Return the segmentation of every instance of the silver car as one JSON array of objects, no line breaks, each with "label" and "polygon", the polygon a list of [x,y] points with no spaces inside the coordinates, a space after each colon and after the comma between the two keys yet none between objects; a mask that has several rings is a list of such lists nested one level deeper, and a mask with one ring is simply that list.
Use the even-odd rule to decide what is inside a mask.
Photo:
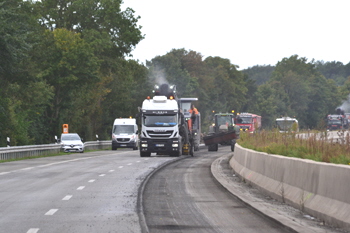
[{"label": "silver car", "polygon": [[83,143],[81,138],[80,137],[77,133],[65,133],[61,134],[60,142],[61,146],[61,151],[68,152],[78,152],[83,153],[84,151],[84,143]]}]

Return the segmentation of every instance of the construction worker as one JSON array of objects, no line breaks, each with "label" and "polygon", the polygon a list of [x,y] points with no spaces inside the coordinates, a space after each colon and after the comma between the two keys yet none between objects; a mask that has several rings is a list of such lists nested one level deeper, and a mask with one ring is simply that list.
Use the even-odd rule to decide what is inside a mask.
[{"label": "construction worker", "polygon": [[193,128],[196,118],[196,117],[199,113],[197,109],[192,103],[191,106],[191,110],[190,108],[189,112],[191,115],[192,124],[192,128]]}]

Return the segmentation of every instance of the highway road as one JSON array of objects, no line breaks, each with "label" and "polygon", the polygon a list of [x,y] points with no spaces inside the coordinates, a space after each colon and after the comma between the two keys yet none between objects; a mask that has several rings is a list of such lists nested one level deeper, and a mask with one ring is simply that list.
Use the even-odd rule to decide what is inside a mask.
[{"label": "highway road", "polygon": [[[166,156],[152,156],[148,158],[140,157],[139,152],[127,149],[115,151],[99,151],[84,153],[0,163],[0,232],[22,233],[60,232],[75,232],[79,233],[94,232],[114,232],[123,233],[136,232],[283,232],[289,232],[287,228],[275,221],[265,217],[238,199],[219,184],[213,177],[210,170],[210,165],[218,158],[231,152],[228,147],[220,147],[218,152],[209,152],[205,149],[196,152],[194,157],[183,156],[179,158]],[[333,232],[321,227],[321,231],[316,230],[311,232]],[[266,202],[261,199],[254,199],[254,202]],[[293,217],[292,221],[302,221]],[[278,208],[273,205],[272,209]]]},{"label": "highway road", "polygon": [[162,164],[175,159],[171,157],[162,157],[140,158],[138,151],[126,150],[116,151],[99,151],[80,154],[70,154],[59,156],[10,162],[0,164],[0,232],[16,233],[55,232],[76,232],[80,233],[93,232],[141,232],[137,210],[137,203],[138,189],[141,183],[148,174]]}]

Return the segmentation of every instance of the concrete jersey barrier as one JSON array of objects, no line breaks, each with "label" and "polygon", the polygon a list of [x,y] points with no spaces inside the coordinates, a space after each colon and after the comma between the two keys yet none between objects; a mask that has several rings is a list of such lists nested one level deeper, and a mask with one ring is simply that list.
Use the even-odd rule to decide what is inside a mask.
[{"label": "concrete jersey barrier", "polygon": [[294,158],[277,155],[273,155],[244,148],[236,144],[234,155],[230,161],[230,165],[237,175],[239,175],[244,181],[257,187],[275,199],[282,201],[311,215],[321,220],[330,225],[350,230],[350,187],[349,183],[350,175],[350,166],[346,165],[339,165],[313,161],[305,159]]}]

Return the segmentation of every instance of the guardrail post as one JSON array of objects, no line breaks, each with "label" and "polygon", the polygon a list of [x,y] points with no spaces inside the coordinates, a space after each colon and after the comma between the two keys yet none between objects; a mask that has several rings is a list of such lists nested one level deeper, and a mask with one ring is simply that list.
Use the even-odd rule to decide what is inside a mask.
[{"label": "guardrail post", "polygon": [[58,139],[56,134],[55,137],[55,144],[58,144]]},{"label": "guardrail post", "polygon": [[96,141],[100,141],[98,139],[98,135],[96,133]]},{"label": "guardrail post", "polygon": [[10,147],[10,137],[7,137],[7,147]]}]

